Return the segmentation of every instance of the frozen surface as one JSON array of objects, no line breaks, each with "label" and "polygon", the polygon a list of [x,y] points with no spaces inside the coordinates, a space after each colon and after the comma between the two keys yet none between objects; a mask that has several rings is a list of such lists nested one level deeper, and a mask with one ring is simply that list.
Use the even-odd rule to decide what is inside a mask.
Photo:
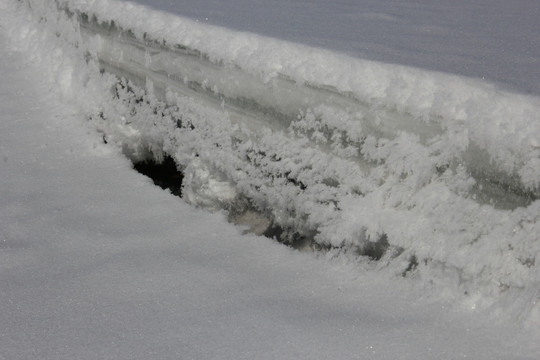
[{"label": "frozen surface", "polygon": [[240,231],[225,222],[223,216],[195,209],[151,184],[149,180],[135,173],[123,155],[103,144],[99,135],[86,124],[77,109],[60,101],[54,85],[43,76],[42,65],[48,60],[33,56],[27,49],[16,49],[1,36],[0,76],[3,80],[0,92],[1,205],[0,215],[0,358],[12,360],[47,359],[175,359],[204,358],[227,359],[307,359],[320,358],[425,359],[440,358],[509,359],[533,359],[537,353],[528,333],[515,326],[457,309],[451,304],[419,299],[410,286],[395,280],[364,275],[354,264],[298,253],[264,238],[240,235]]},{"label": "frozen surface", "polygon": [[202,0],[198,1],[180,0],[132,0],[138,3],[207,23],[330,49],[367,59],[401,64],[464,75],[501,83],[525,93],[540,94],[540,8],[537,0],[518,0],[514,1],[496,0],[471,1],[463,0],[452,1],[412,0],[364,0],[346,1],[302,0],[298,1],[278,0],[264,1],[242,0]]},{"label": "frozen surface", "polygon": [[[0,124],[0,359],[280,358],[537,359],[540,322],[538,260],[539,248],[538,153],[538,98],[504,91],[471,79],[366,61],[251,34],[243,34],[117,1],[58,1],[69,10],[43,0],[1,1]],[[227,225],[224,216],[196,209],[152,185],[149,180],[133,172],[127,158],[157,157],[170,154],[192,180],[188,187],[196,204],[226,202],[241,193],[270,206],[274,220],[317,229],[318,242],[334,245],[371,246],[369,237],[383,234],[393,249],[379,262],[336,249],[323,253],[300,253],[263,238],[241,235],[243,230]],[[522,201],[508,205],[475,198],[472,184],[483,177],[517,187],[501,193],[503,200],[513,194]],[[111,75],[122,73],[134,80],[128,85]],[[275,117],[276,109],[299,117]],[[322,93],[332,99],[317,108]],[[344,103],[365,115],[349,112]]]},{"label": "frozen surface", "polygon": [[40,0],[29,0],[20,5],[22,11],[29,6],[41,31],[57,35],[47,47],[57,47],[60,59],[73,59],[73,63],[52,64],[50,72],[68,99],[77,104],[108,141],[134,160],[170,156],[185,173],[187,197],[195,205],[224,208],[234,213],[255,210],[281,230],[283,240],[311,239],[316,247],[361,254],[378,261],[375,269],[396,276],[415,277],[422,285],[446,290],[476,307],[501,306],[521,319],[537,312],[540,217],[540,148],[538,143],[540,98],[507,91],[471,78],[355,58],[327,50],[218,27],[122,1],[62,1],[53,6]]}]

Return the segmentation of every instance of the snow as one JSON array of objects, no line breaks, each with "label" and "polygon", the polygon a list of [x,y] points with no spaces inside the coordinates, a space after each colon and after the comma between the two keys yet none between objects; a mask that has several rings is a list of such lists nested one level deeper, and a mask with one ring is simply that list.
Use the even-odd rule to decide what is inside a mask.
[{"label": "snow", "polygon": [[[351,147],[341,147],[323,132],[314,137],[316,145],[328,141],[331,151],[318,151],[310,139],[300,137],[298,148],[283,135],[281,124],[261,121],[263,136],[235,128],[229,121],[235,114],[229,104],[206,103],[168,91],[165,95],[197,128],[186,133],[158,121],[152,126],[153,105],[159,106],[159,84],[147,83],[133,95],[117,87],[118,100],[110,95],[115,79],[107,74],[100,75],[94,60],[107,45],[108,36],[82,36],[49,2],[32,1],[33,16],[22,3],[6,0],[0,4],[1,57],[0,64],[1,163],[0,244],[0,359],[283,358],[320,358],[429,359],[434,358],[535,359],[539,356],[538,258],[538,200],[506,210],[464,196],[472,179],[463,165],[430,182],[430,155],[416,128],[407,123],[403,131],[388,135],[383,126],[375,129],[361,149],[376,166],[363,183],[354,178],[358,164],[349,162]],[[475,141],[504,166],[521,168],[521,184],[536,182],[538,99],[501,90],[474,80],[393,65],[362,61],[329,52],[249,34],[240,34],[117,1],[82,1],[59,2],[121,24],[141,38],[144,31],[155,38],[192,46],[215,59],[239,66],[239,86],[220,90],[227,94],[256,90],[259,78],[271,91],[283,89],[274,83],[283,73],[301,84],[330,85],[398,108],[398,117],[381,110],[382,125],[401,124],[404,109],[443,116],[446,140],[427,149]],[[227,224],[224,213],[210,213],[193,207],[152,185],[151,181],[133,171],[127,157],[159,156],[165,148],[192,175],[192,202],[203,204],[216,195],[226,202],[255,183],[278,211],[290,205],[306,211],[324,239],[339,242],[354,234],[366,237],[364,223],[373,236],[380,227],[391,243],[411,250],[417,260],[438,259],[430,264],[420,261],[415,271],[405,256],[374,263],[345,252],[301,253]],[[322,130],[316,119],[321,115],[328,126],[345,132],[351,142],[359,136],[335,119],[351,120],[331,104],[325,107],[308,106],[294,129]],[[244,170],[254,178],[242,175],[234,151],[252,156],[270,174],[287,170],[314,188],[301,192],[277,179],[267,187],[261,167]],[[338,196],[341,211],[338,217],[316,201]],[[370,73],[376,80],[365,85],[356,78],[344,81],[351,69]],[[231,128],[248,138],[239,150],[229,148]],[[257,148],[288,155],[289,163],[274,163]],[[344,185],[331,190],[324,186],[330,173]],[[146,51],[142,60],[148,70],[159,56]],[[345,191],[359,184],[367,194],[360,199]],[[134,107],[139,90],[150,104]],[[124,52],[125,58],[136,59],[137,53]],[[382,163],[387,161],[396,173],[388,172]],[[401,91],[389,92],[399,82]],[[497,126],[484,119],[495,117]],[[423,235],[438,232],[431,240]],[[531,168],[521,165],[526,158]]]},{"label": "snow", "polygon": [[[255,211],[267,222],[283,229],[281,237],[290,243],[302,238],[314,241],[314,246],[369,254],[375,247],[382,273],[417,277],[420,283],[452,291],[460,301],[483,307],[498,306],[513,301],[527,313],[536,308],[538,280],[535,263],[538,256],[540,175],[538,139],[540,124],[538,120],[539,98],[510,92],[478,80],[402,66],[369,61],[276,39],[217,27],[119,1],[62,2],[60,8],[47,6],[38,0],[30,1],[34,13],[59,39],[79,62],[71,68],[78,77],[66,85],[65,95],[80,106],[109,142],[117,144],[133,161],[170,156],[186,174],[186,199],[197,205],[226,208],[234,215]],[[115,84],[115,78],[97,76],[97,68],[132,81]]]},{"label": "snow", "polygon": [[358,57],[390,63],[395,63],[494,81],[522,92],[540,95],[540,40],[538,36],[540,32],[540,6],[536,0],[518,0],[510,2],[502,0],[469,1],[465,0],[442,1],[422,0],[397,1],[393,0],[339,0],[330,2],[318,0],[301,0],[292,2],[287,0],[258,1],[248,0],[200,0],[195,2],[187,0],[134,0],[133,2],[202,22],[337,51]]},{"label": "snow", "polygon": [[457,310],[450,304],[418,299],[411,288],[394,280],[363,275],[355,264],[297,252],[264,238],[240,235],[240,230],[226,223],[223,215],[198,210],[152,185],[148,179],[134,172],[124,155],[102,143],[101,138],[87,123],[76,108],[61,101],[52,83],[43,76],[41,58],[8,44],[3,35],[0,74],[4,80],[1,99],[2,129],[0,133],[2,158],[1,188],[0,357],[4,359],[146,359],[151,358],[290,359],[339,357],[343,358],[406,359],[470,357],[480,359],[534,358],[534,348],[517,326],[492,322],[480,315],[468,319],[471,313]]},{"label": "snow", "polygon": [[[210,70],[187,71],[182,77],[185,81],[196,81],[228,98],[249,97],[246,93],[269,102],[275,96],[274,103],[261,103],[265,107],[279,107],[283,101],[276,93],[283,90],[278,85],[272,94],[257,94],[250,82],[261,80],[272,87],[283,78],[292,80],[296,84],[335,89],[341,94],[351,96],[376,108],[360,109],[366,112],[377,112],[376,127],[385,131],[405,130],[431,123],[453,132],[452,144],[439,144],[447,149],[455,148],[443,157],[453,157],[471,142],[488,152],[488,161],[495,162],[505,171],[519,176],[526,188],[539,187],[540,169],[537,165],[539,124],[537,120],[539,98],[502,91],[488,83],[466,78],[400,66],[360,60],[331,52],[246,33],[240,33],[199,23],[124,2],[97,1],[89,3],[74,1],[70,3],[74,10],[95,14],[99,23],[111,21],[141,37],[172,44],[179,44],[202,54],[212,62],[223,62],[227,71],[239,66],[243,79],[234,74],[234,81],[241,83],[239,88],[229,84],[231,79],[226,76],[215,78]],[[151,55],[143,64],[159,73],[170,71],[170,65],[159,53],[154,60]],[[414,123],[400,119],[383,119],[393,115],[382,112],[379,108],[399,111],[413,117]],[[104,44],[104,57],[115,53],[121,57],[110,61],[119,61],[125,55],[116,44]],[[366,115],[361,112],[349,114],[353,122]],[[317,110],[318,103],[307,104],[308,109]],[[486,167],[484,159],[478,159],[477,165]],[[146,68],[139,76],[148,76]],[[515,65],[517,59],[504,64]]]}]

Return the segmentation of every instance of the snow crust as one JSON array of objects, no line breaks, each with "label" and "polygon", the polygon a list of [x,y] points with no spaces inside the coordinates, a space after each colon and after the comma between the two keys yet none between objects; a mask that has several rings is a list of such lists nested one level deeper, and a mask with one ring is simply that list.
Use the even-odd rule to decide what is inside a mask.
[{"label": "snow crust", "polygon": [[540,31],[540,8],[535,0],[518,0],[510,2],[501,0],[468,1],[464,0],[443,1],[421,0],[396,1],[392,0],[337,0],[332,2],[317,0],[298,0],[293,3],[287,0],[258,1],[248,0],[200,0],[195,2],[187,0],[134,0],[133,2],[195,20],[200,23],[211,24],[337,51],[360,58],[406,65],[487,80],[526,93],[540,95],[540,41],[537,35]]},{"label": "snow crust", "polygon": [[[487,177],[496,175],[534,193],[538,99],[506,92],[473,80],[397,66],[366,62],[303,46],[202,25],[125,2],[52,2],[34,1],[0,3],[2,39],[0,98],[1,113],[0,322],[0,359],[283,358],[320,358],[429,359],[433,358],[530,359],[538,358],[539,282],[537,263],[540,203],[535,199],[506,206],[475,199],[471,186],[479,180],[470,173],[485,160]],[[172,82],[162,88],[154,78],[120,82],[103,67],[103,49],[112,44],[105,33],[97,36],[86,33],[74,10],[96,15],[96,23],[120,23],[142,50],[142,62],[149,70],[173,45],[191,37],[190,51],[198,50],[199,61],[190,64],[218,69],[206,78],[210,84],[220,78],[223,65],[234,75],[216,94],[228,94],[215,103]],[[226,207],[248,198],[272,219],[307,233],[315,229],[317,242],[338,247],[317,256],[296,252],[259,237],[239,235],[241,230],[226,225],[222,214],[210,214],[186,205],[134,173],[122,153],[134,159],[158,158],[168,152],[193,181],[188,185],[196,205]],[[264,114],[254,120],[247,109],[244,121],[237,117],[238,103],[226,103],[244,91],[244,85],[258,97],[287,87],[307,96],[306,105],[297,109],[294,95],[285,107],[298,111],[294,121]],[[344,94],[354,95],[353,107],[364,104],[374,117],[366,116],[360,127],[343,105]],[[377,262],[356,255],[356,249],[386,242],[390,247]],[[364,85],[353,73],[372,70],[373,78]],[[457,156],[458,163],[437,170],[444,156]],[[333,101],[315,107],[320,94],[329,94]],[[278,53],[271,72],[265,54]],[[230,42],[236,40],[245,52],[233,53]],[[151,52],[157,39],[167,51]],[[470,141],[485,151],[478,151],[467,152]],[[135,60],[140,53],[126,51],[126,59]],[[437,136],[440,143],[426,141]]]},{"label": "snow crust", "polygon": [[[489,152],[488,161],[497,161],[504,170],[517,172],[525,186],[537,189],[540,172],[538,164],[538,136],[540,131],[537,119],[538,98],[504,92],[491,85],[479,81],[393,65],[358,60],[320,49],[316,49],[246,33],[240,33],[199,23],[165,13],[155,11],[127,2],[103,1],[68,2],[73,9],[81,12],[94,14],[99,22],[114,22],[122,28],[131,30],[136,36],[141,37],[145,34],[148,38],[193,49],[208,57],[211,62],[223,62],[231,66],[237,66],[244,71],[267,82],[281,75],[299,84],[317,85],[334,88],[343,93],[351,94],[364,102],[393,108],[409,113],[415,118],[434,121],[433,117],[441,117],[442,126],[446,129],[451,129],[463,138],[461,146],[473,141]],[[120,16],[128,12],[130,17]]]},{"label": "snow crust", "polygon": [[[15,38],[34,47],[34,57],[52,59],[42,68],[59,89],[100,130],[107,141],[118,145],[132,160],[171,155],[192,181],[186,185],[193,204],[231,209],[249,199],[250,205],[284,228],[289,228],[344,256],[376,244],[389,243],[378,262],[359,259],[374,275],[411,278],[421,291],[460,301],[470,307],[498,310],[535,328],[538,323],[538,272],[540,203],[537,198],[540,175],[539,115],[540,101],[537,97],[508,92],[476,80],[423,70],[362,60],[324,50],[211,26],[123,1],[59,1],[55,4],[36,0],[29,0],[17,5],[32,24],[5,29]],[[479,199],[490,185],[500,192],[493,179],[500,181],[510,192],[517,187],[519,201],[493,202],[491,197]],[[115,71],[142,77],[122,82],[108,73],[124,59],[131,65]],[[256,108],[273,109],[256,118],[239,99],[246,98],[258,101]],[[96,24],[102,33],[89,33],[80,14],[87,14],[87,24]],[[174,75],[173,71],[186,74],[173,81],[159,79]],[[42,44],[35,43],[38,32],[43,32]],[[117,57],[108,58],[109,69],[104,64],[104,54]],[[110,41],[112,33],[125,42]]]},{"label": "snow crust", "polygon": [[[56,6],[37,0],[25,1],[48,30],[59,35],[58,58],[66,51],[79,62],[73,64],[54,63],[51,72],[66,96],[91,117],[108,142],[117,143],[132,160],[171,155],[192,181],[185,186],[194,204],[229,209],[247,203],[294,236],[312,237],[319,245],[340,251],[352,250],[368,254],[370,248],[383,246],[373,269],[395,276],[415,277],[425,288],[446,289],[472,307],[501,306],[518,317],[537,316],[539,280],[536,260],[540,252],[539,206],[540,152],[538,145],[540,99],[506,91],[476,80],[406,67],[356,59],[324,50],[211,26],[127,2],[113,1],[59,1]],[[98,67],[131,79],[120,84],[114,76],[99,75]],[[271,109],[256,117],[245,105],[255,103],[255,108]],[[493,196],[485,190],[494,187]]]}]

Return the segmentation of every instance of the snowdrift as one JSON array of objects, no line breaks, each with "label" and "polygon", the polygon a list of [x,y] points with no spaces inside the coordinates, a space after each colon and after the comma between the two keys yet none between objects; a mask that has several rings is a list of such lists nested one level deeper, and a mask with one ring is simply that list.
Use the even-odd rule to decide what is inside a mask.
[{"label": "snowdrift", "polygon": [[47,44],[34,49],[45,53],[54,41],[55,50],[51,52],[51,72],[68,99],[79,104],[109,143],[117,144],[134,162],[171,156],[184,175],[183,189],[186,200],[196,205],[227,210],[233,217],[249,213],[268,220],[265,232],[278,235],[282,241],[349,254],[371,261],[373,270],[419,279],[426,286],[444,286],[475,301],[511,299],[518,312],[527,314],[536,309],[540,288],[536,259],[540,256],[540,98],[501,91],[495,86],[462,77],[361,60],[315,48],[206,25],[120,1],[64,1],[20,0],[21,11],[28,9]]}]

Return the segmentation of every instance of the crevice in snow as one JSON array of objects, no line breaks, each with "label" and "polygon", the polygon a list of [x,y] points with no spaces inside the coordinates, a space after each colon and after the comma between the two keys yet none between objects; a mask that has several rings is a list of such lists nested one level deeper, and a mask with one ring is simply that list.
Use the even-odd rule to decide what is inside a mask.
[{"label": "crevice in snow", "polygon": [[[248,199],[235,199],[228,203],[223,203],[221,210],[227,211],[227,218],[231,223],[244,228],[244,234],[251,233],[259,236],[263,236],[295,249],[303,251],[317,251],[322,252],[346,250],[346,248],[318,244],[315,240],[315,232],[308,236],[299,234],[292,229],[286,229],[279,225],[268,215],[263,212],[256,210]],[[134,170],[150,178],[156,186],[169,191],[172,195],[182,198],[184,174],[179,168],[171,156],[165,154],[161,159],[150,158],[140,161],[133,162]],[[380,261],[387,253],[392,248],[385,233],[376,241],[369,241],[362,245],[354,248],[354,253],[358,256],[365,257],[373,261]],[[393,257],[399,256],[404,249],[393,249]],[[404,274],[411,270],[410,265]]]},{"label": "crevice in snow", "polygon": [[[475,140],[467,127],[454,129],[453,119],[439,118],[433,114],[417,116],[392,104],[366,103],[352,95],[323,84],[301,84],[281,75],[274,77],[268,83],[234,65],[211,61],[207,55],[183,46],[170,47],[145,35],[140,40],[130,31],[119,28],[115,23],[103,24],[83,18],[83,34],[91,41],[99,42],[97,53],[100,66],[103,70],[127,79],[140,89],[151,88],[152,95],[167,103],[170,93],[195,99],[205,108],[225,113],[232,127],[237,126],[241,131],[229,132],[243,141],[247,138],[238,134],[244,129],[256,134],[266,130],[302,138],[309,141],[309,145],[336,157],[354,160],[362,169],[385,164],[390,167],[397,161],[404,163],[402,175],[408,176],[427,171],[440,175],[457,164],[464,166],[468,174],[475,183],[467,192],[475,201],[502,209],[513,209],[527,206],[539,198],[539,189],[523,183],[516,171],[517,165],[522,166],[532,154],[520,155],[514,150],[503,153],[506,164],[498,164],[497,155],[489,152],[483,139]],[[92,40],[97,33],[100,41]]]},{"label": "crevice in snow", "polygon": [[167,156],[160,162],[153,159],[149,159],[139,162],[134,163],[134,169],[140,173],[152,179],[155,185],[168,190],[174,195],[181,197],[182,195],[182,185],[183,175],[181,171],[179,171],[174,160],[169,156]]},{"label": "crevice in snow", "polygon": [[[306,62],[294,62],[283,54],[280,71],[270,73],[258,47],[246,47],[251,67],[234,52],[228,59],[206,53],[205,40],[185,29],[195,40],[185,45],[159,39],[159,32],[149,35],[118,22],[101,21],[74,6],[72,11],[54,9],[34,10],[55,36],[73,54],[80,52],[79,68],[69,69],[74,88],[72,99],[80,103],[108,143],[116,145],[135,163],[152,160],[169,163],[182,173],[182,197],[194,206],[227,211],[232,222],[244,225],[251,231],[300,248],[344,252],[368,258],[396,276],[419,273],[444,283],[456,278],[456,288],[475,288],[494,298],[510,289],[536,287],[540,225],[538,128],[536,100],[492,91],[457,78],[342,59],[318,57],[328,68],[311,62],[312,52],[293,51]],[[84,105],[90,85],[98,88],[93,107]],[[226,44],[218,44],[217,55],[229,51]]]},{"label": "crevice in snow", "polygon": [[[248,200],[239,200],[235,199],[230,203],[224,203],[221,209],[226,211],[229,222],[245,228],[244,234],[250,233],[272,239],[298,250],[315,249],[323,249],[315,245],[313,238],[300,235],[292,230],[286,230],[271,220],[268,216],[252,207]],[[178,167],[171,156],[166,155],[161,159],[148,158],[142,161],[133,162],[134,170],[150,178],[156,186],[169,191],[173,196],[183,197],[183,184],[184,174]],[[374,254],[378,254],[376,249],[366,249],[366,256],[372,257],[377,260],[381,258]]]},{"label": "crevice in snow", "polygon": [[[407,224],[392,228],[391,224],[375,232],[370,231],[370,225],[385,219],[372,216],[365,206],[350,206],[351,200],[361,201],[374,195],[369,190],[356,186],[352,192],[343,192],[347,180],[338,173],[319,175],[320,179],[310,176],[318,164],[312,160],[318,155],[310,148],[307,156],[297,157],[286,155],[290,144],[286,142],[280,147],[283,137],[271,138],[274,143],[263,137],[257,143],[241,132],[236,132],[226,118],[220,118],[224,125],[209,120],[224,113],[207,112],[191,99],[173,96],[170,104],[157,100],[152,93],[152,87],[146,90],[120,78],[113,91],[114,107],[120,113],[101,113],[96,118],[109,139],[121,146],[128,157],[136,161],[169,158],[183,174],[183,198],[195,206],[227,212],[230,222],[244,227],[246,232],[268,237],[299,250],[353,254],[357,257],[380,263],[380,267],[388,266],[404,277],[409,277],[435,264],[460,272],[473,265],[454,265],[444,259],[445,251],[436,249],[429,251],[429,238],[405,241]],[[475,223],[473,218],[461,218],[458,212],[445,212],[445,190],[428,211],[443,211],[435,221],[440,221],[451,215],[455,226],[435,228],[428,234],[437,240],[440,233],[449,232],[455,241],[467,241],[462,246],[475,246],[486,239],[486,230],[477,231],[475,227],[496,219],[485,220]],[[429,197],[409,208],[404,209],[401,203],[408,200],[398,197],[399,201],[387,208],[386,213],[391,215],[394,211],[413,211],[418,207],[429,203]],[[458,178],[467,174],[459,175],[460,167],[434,170],[443,178],[452,173]],[[531,261],[523,261],[527,256],[516,253],[516,263],[532,272]],[[394,185],[397,190],[409,180],[410,174],[400,172],[398,181]],[[514,280],[501,278],[498,291],[504,292]],[[389,186],[393,180],[388,179],[377,186],[391,194]],[[464,275],[459,278],[469,287],[473,279]],[[366,218],[351,218],[356,212],[362,213]],[[121,122],[110,122],[112,118],[122,118]],[[327,167],[332,165],[331,161],[320,163]],[[456,226],[468,226],[468,230],[462,230]],[[307,143],[298,136],[301,146]],[[440,244],[448,249],[450,242]],[[295,163],[296,159],[308,162]],[[454,250],[447,250],[450,257]],[[463,205],[470,206],[468,199]],[[314,216],[323,216],[321,221]]]}]

